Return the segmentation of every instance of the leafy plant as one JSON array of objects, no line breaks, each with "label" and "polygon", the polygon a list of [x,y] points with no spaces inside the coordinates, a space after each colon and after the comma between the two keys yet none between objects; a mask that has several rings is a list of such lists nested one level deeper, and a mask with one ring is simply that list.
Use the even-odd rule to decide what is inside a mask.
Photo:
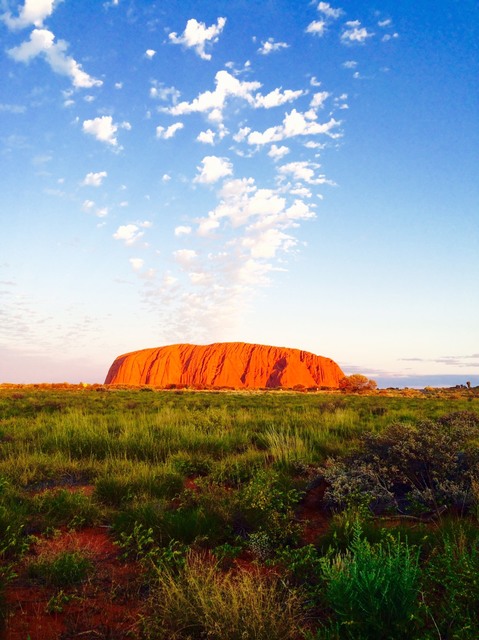
[{"label": "leafy plant", "polygon": [[479,533],[475,527],[468,528],[465,523],[455,523],[454,527],[443,535],[440,545],[434,550],[425,566],[425,593],[424,597],[428,613],[434,621],[443,637],[464,640],[476,640],[479,636],[479,617],[477,607],[479,600]]},{"label": "leafy plant", "polygon": [[396,640],[400,638],[410,638],[414,619],[418,609],[418,600],[420,571],[418,561],[418,550],[399,540],[394,540],[373,545],[363,538],[360,525],[356,525],[352,542],[346,552],[324,557],[321,561],[322,574],[325,581],[325,597],[341,626],[345,637]]},{"label": "leafy plant", "polygon": [[363,450],[346,460],[330,464],[325,470],[325,476],[329,484],[325,497],[331,506],[343,508],[352,495],[367,496],[371,510],[377,512],[424,513],[430,511],[440,513],[446,507],[453,507],[463,512],[467,511],[474,503],[474,484],[479,478],[479,449],[471,443],[473,438],[479,434],[479,416],[470,412],[455,412],[433,421],[424,421],[416,426],[397,422],[391,425],[378,435],[368,433],[363,440]]}]

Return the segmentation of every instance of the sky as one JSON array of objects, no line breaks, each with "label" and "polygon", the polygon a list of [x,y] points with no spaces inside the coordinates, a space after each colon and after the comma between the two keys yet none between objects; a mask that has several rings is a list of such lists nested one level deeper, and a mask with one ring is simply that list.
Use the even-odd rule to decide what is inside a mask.
[{"label": "sky", "polygon": [[204,344],[222,341],[240,341],[298,348],[334,359],[347,374],[362,373],[386,386],[479,384],[479,9],[474,0],[377,0],[325,2],[302,0],[112,0],[108,1],[0,0],[0,382],[102,382],[114,357],[127,352],[181,342]]}]

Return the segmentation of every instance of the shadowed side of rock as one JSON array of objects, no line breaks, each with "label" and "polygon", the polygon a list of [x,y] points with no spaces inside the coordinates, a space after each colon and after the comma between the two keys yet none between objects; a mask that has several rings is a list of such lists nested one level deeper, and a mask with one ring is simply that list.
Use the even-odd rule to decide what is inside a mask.
[{"label": "shadowed side of rock", "polygon": [[340,379],[345,376],[339,366],[331,359],[296,349],[235,342],[203,345],[179,344],[137,351],[122,355],[115,359],[106,377],[105,384],[150,385],[161,387],[168,387],[172,385],[210,388],[215,387],[228,387],[236,389],[251,388],[292,388],[297,386],[338,388]]}]

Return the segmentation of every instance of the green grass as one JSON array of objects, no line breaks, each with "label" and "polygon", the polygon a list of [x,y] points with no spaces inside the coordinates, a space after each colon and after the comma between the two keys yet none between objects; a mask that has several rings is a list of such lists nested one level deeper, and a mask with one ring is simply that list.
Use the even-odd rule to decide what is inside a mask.
[{"label": "green grass", "polygon": [[[86,388],[0,388],[0,591],[19,572],[35,583],[54,585],[67,600],[74,585],[88,578],[92,569],[89,558],[76,551],[35,558],[28,551],[31,533],[40,536],[52,531],[101,525],[118,543],[128,562],[140,561],[146,569],[144,592],[151,594],[143,618],[144,638],[307,638],[388,637],[385,627],[394,628],[395,636],[421,640],[438,637],[473,639],[479,633],[472,598],[477,599],[479,478],[471,478],[467,519],[454,514],[429,524],[405,520],[388,525],[365,511],[361,495],[345,509],[331,514],[328,528],[310,546],[301,541],[302,525],[298,519],[305,490],[324,473],[323,466],[334,469],[331,458],[351,460],[365,450],[363,434],[387,434],[391,424],[418,427],[452,412],[471,410],[479,415],[479,398],[473,394],[435,393],[390,396],[379,393],[368,396],[333,393],[253,392],[203,392]],[[468,442],[469,474],[479,456],[478,442]],[[358,521],[363,531],[359,540],[354,537]],[[433,431],[427,449],[435,451]],[[366,617],[351,609],[353,605],[368,613]]]}]

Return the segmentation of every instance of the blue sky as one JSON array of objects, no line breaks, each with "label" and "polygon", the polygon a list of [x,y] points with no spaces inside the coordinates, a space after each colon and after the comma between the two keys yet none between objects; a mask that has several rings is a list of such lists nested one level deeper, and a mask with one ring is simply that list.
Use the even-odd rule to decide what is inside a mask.
[{"label": "blue sky", "polygon": [[348,373],[363,372],[385,385],[479,383],[479,162],[479,10],[476,2],[311,2],[299,0],[147,1],[0,0],[0,189],[0,382],[70,381],[102,382],[113,359],[122,352],[180,342],[243,341],[294,347],[331,357]]}]

